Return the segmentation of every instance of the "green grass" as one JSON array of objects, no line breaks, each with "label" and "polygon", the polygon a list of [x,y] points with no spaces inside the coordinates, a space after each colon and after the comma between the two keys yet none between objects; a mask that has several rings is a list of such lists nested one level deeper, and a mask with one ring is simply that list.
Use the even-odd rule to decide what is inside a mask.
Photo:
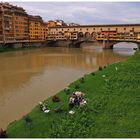
[{"label": "green grass", "polygon": [[[71,92],[75,91],[75,85],[80,85],[78,90],[84,92],[86,95],[86,99],[88,103],[86,107],[80,108],[75,108],[76,113],[72,115],[68,114],[69,109],[68,105],[69,97],[63,90],[56,94],[60,97],[61,101],[60,103],[52,103],[51,97],[44,101],[51,108],[51,112],[47,114],[42,113],[39,109],[38,104],[28,115],[32,121],[31,127],[28,126],[23,118],[18,121],[13,122],[8,126],[7,131],[8,137],[20,138],[33,137],[44,138],[42,137],[52,138],[50,137],[77,138],[136,138],[140,138],[140,50],[134,54],[136,55],[131,57],[125,62],[110,65],[100,71],[95,72],[95,75],[92,73],[84,76],[84,83],[80,79],[69,85],[69,87]],[[63,112],[59,113],[55,113],[54,110],[59,104],[63,104]],[[116,71],[116,67],[119,69]],[[103,74],[106,77],[102,77]]]}]

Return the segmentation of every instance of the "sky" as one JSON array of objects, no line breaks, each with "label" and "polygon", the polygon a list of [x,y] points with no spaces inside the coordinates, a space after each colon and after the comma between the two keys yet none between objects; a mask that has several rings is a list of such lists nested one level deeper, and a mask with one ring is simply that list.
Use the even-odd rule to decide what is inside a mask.
[{"label": "sky", "polygon": [[9,2],[12,4],[23,7],[27,12],[28,14],[35,15],[40,15],[43,19],[43,20],[47,22],[49,20],[61,19],[65,21],[66,23],[70,23],[72,22],[80,24],[120,24],[125,23],[123,24],[136,23],[140,23],[140,2]]}]

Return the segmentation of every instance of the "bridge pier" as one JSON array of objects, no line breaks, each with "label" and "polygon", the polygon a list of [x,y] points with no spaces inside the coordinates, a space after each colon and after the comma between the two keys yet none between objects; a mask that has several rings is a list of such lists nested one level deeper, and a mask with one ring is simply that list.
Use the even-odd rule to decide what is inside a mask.
[{"label": "bridge pier", "polygon": [[109,40],[103,40],[103,49],[109,49],[113,48],[113,44],[110,43]]},{"label": "bridge pier", "polygon": [[21,43],[14,43],[13,46],[15,48],[22,48],[23,44]]}]

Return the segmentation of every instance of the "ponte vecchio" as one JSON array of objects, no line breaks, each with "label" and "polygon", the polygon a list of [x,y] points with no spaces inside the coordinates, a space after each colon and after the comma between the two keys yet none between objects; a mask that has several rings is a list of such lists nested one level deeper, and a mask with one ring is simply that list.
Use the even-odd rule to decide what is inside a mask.
[{"label": "ponte vecchio", "polygon": [[107,49],[113,47],[114,44],[121,42],[130,42],[139,43],[140,41],[140,24],[111,24],[109,25],[89,25],[71,26],[62,26],[50,27],[48,30],[48,35],[47,40],[51,40],[56,41],[64,40],[68,41],[68,40],[80,42],[89,41],[98,42],[102,42],[103,44],[103,48]]}]

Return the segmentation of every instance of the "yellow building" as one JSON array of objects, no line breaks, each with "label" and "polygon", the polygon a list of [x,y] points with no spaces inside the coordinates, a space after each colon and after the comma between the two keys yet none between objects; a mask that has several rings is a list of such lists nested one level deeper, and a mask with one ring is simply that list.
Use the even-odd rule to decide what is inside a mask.
[{"label": "yellow building", "polygon": [[39,16],[29,16],[29,35],[30,41],[42,41],[46,40],[47,32],[47,24],[43,22],[42,18]]},{"label": "yellow building", "polygon": [[29,40],[29,36],[28,31],[29,31],[28,24],[28,16],[24,9],[20,7],[14,6],[12,6],[12,8],[14,15],[13,13],[14,25],[14,34],[15,40]]},{"label": "yellow building", "polygon": [[47,26],[50,27],[55,27],[57,24],[57,22],[52,20],[50,20],[47,22]]},{"label": "yellow building", "polygon": [[10,6],[9,3],[0,3],[0,42],[4,42],[14,40],[14,36],[13,27],[14,29],[13,25],[14,27],[13,22],[13,12],[11,8],[11,4]]},{"label": "yellow building", "polygon": [[3,41],[4,43],[14,41],[12,42],[19,41],[23,41],[23,40],[25,41],[29,39],[28,28],[28,16],[24,9],[20,7],[14,6],[8,3],[0,3],[0,24],[2,25],[0,29],[0,41]]},{"label": "yellow building", "polygon": [[42,40],[46,40],[47,36],[48,29],[47,24],[48,23],[43,22],[42,25]]}]

